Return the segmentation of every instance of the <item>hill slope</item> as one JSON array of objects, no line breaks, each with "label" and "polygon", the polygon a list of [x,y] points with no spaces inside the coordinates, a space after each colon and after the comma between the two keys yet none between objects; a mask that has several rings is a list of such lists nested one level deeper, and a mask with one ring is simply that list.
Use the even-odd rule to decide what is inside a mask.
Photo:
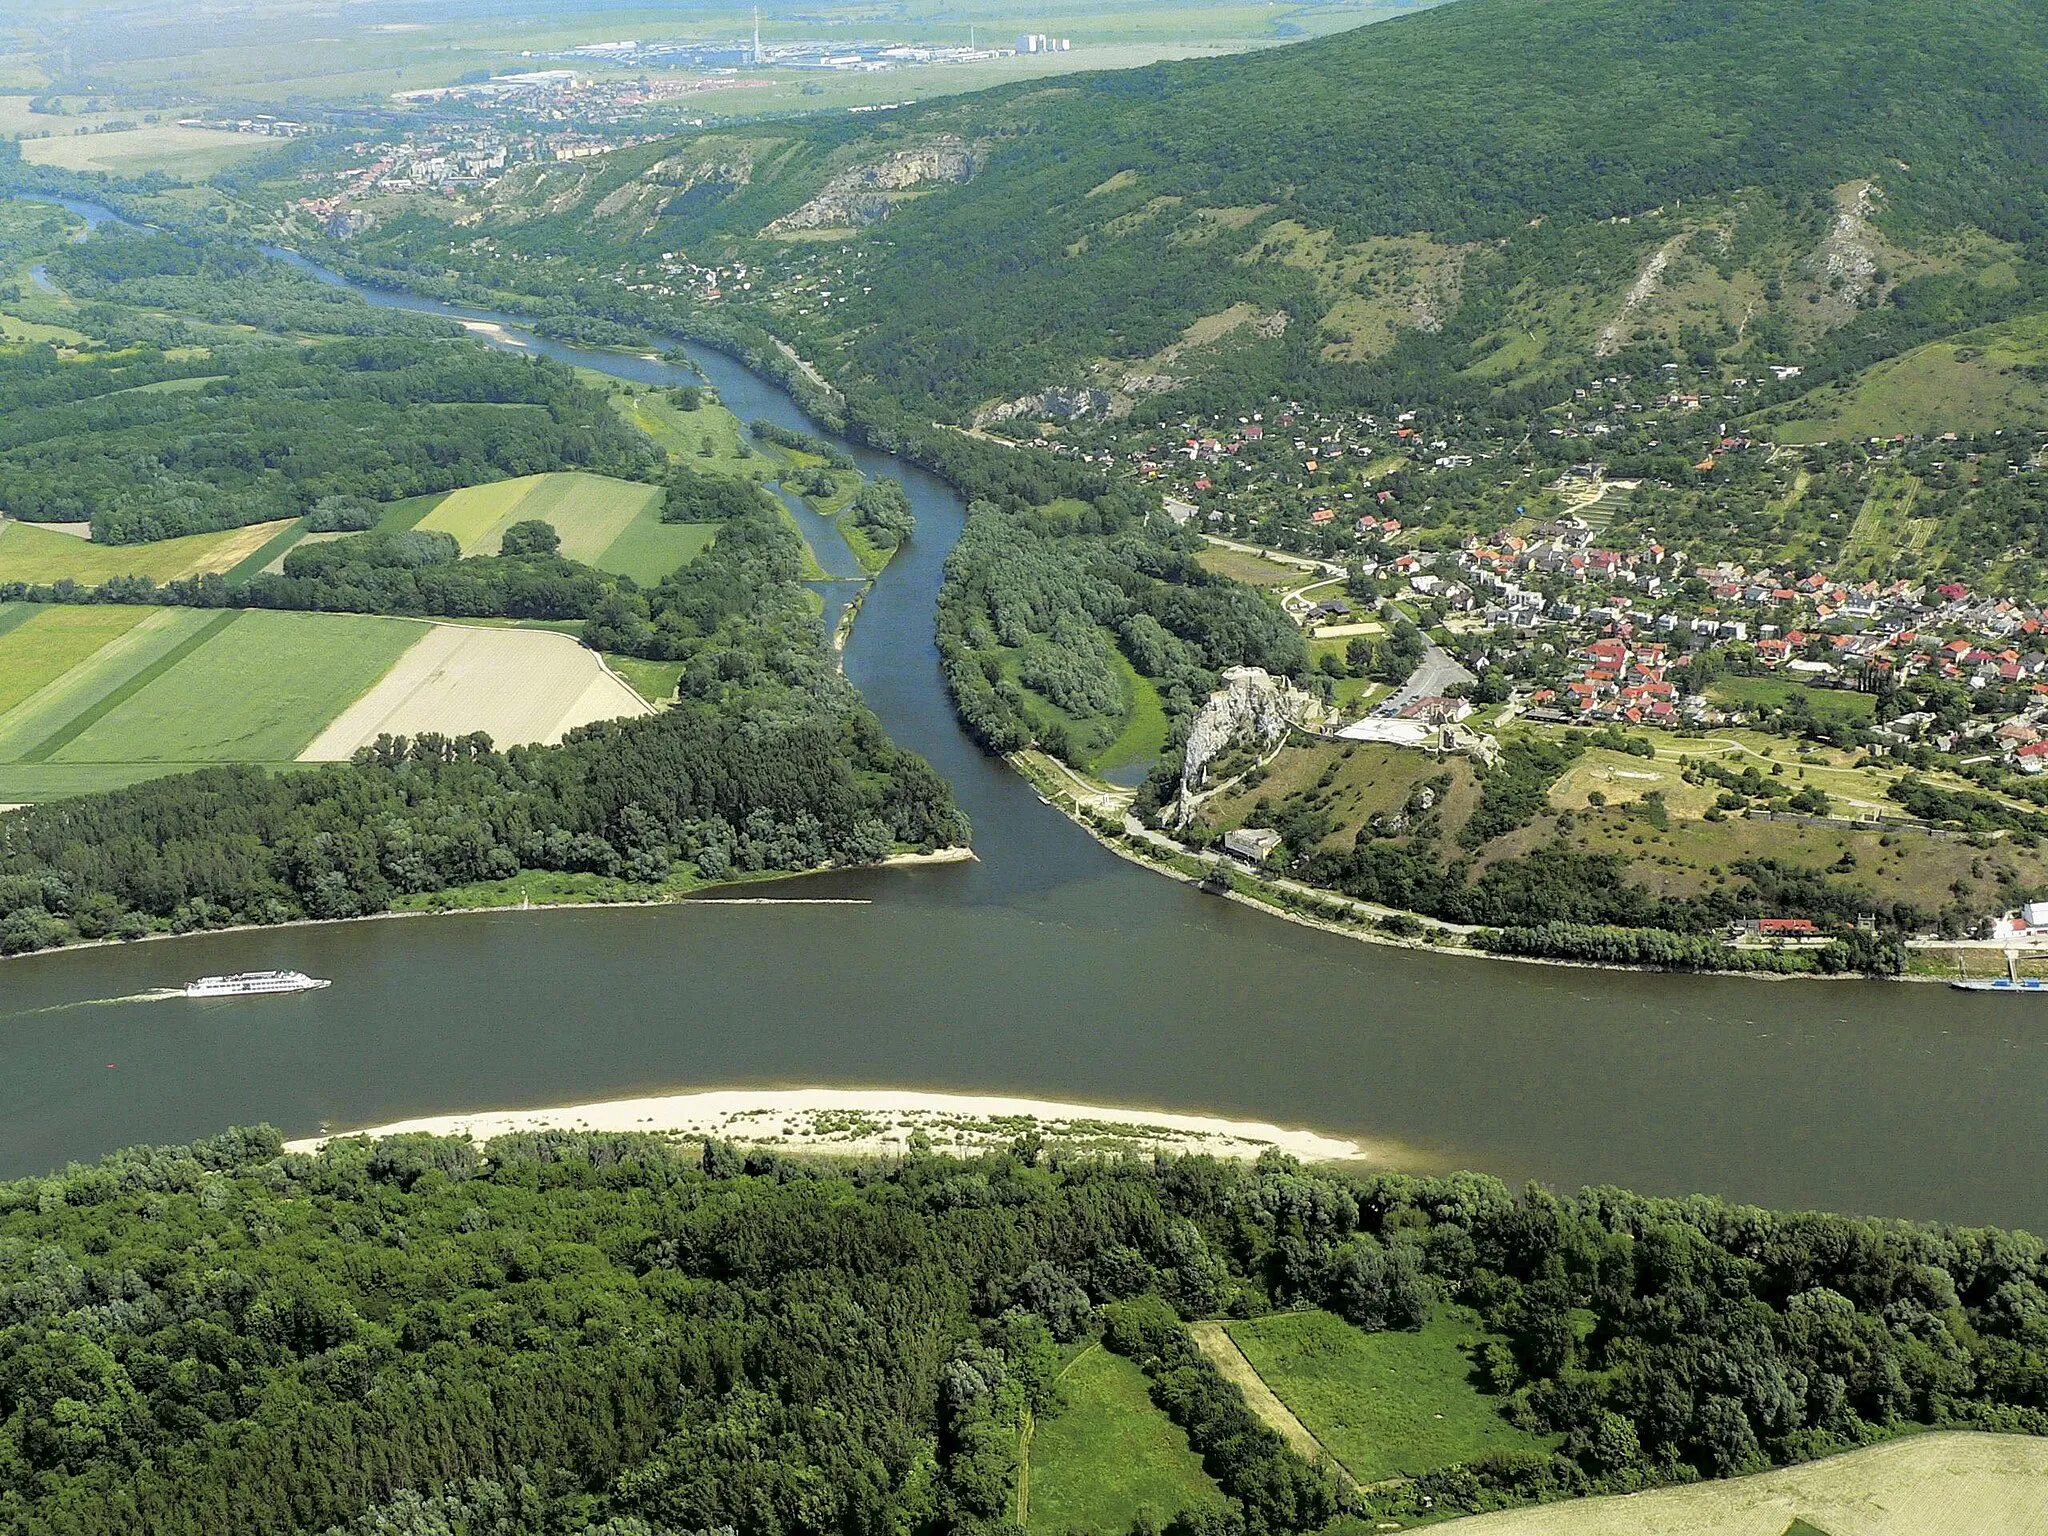
[{"label": "hill slope", "polygon": [[[2048,228],[2048,5],[2022,0],[1946,9],[1918,0],[1462,0],[1438,9],[1295,48],[1005,89],[868,119],[699,136],[513,178],[497,191],[484,250],[578,261],[602,251],[626,282],[658,277],[663,252],[711,265],[740,257],[781,276],[768,317],[841,372],[960,420],[992,402],[1061,385],[1137,399],[1213,375],[1221,385],[1367,398],[1544,381],[1639,346],[1757,365],[1794,358],[1849,372],[1950,330],[2005,318],[2035,297],[2028,252]],[[448,244],[439,228],[396,227],[379,244],[400,265]],[[1886,308],[1902,294],[1918,308],[1905,326]],[[831,303],[803,300],[836,283]]]}]

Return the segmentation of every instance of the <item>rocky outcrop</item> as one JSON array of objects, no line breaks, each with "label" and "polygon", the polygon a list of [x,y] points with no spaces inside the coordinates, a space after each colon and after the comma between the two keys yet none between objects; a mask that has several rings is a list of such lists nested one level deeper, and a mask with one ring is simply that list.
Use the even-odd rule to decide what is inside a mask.
[{"label": "rocky outcrop", "polygon": [[1208,769],[1236,746],[1247,746],[1260,756],[1283,740],[1291,728],[1308,724],[1322,711],[1318,701],[1283,677],[1277,678],[1260,668],[1238,667],[1223,672],[1223,687],[1211,696],[1193,722],[1184,750],[1182,777],[1176,808],[1176,822],[1184,823],[1204,792],[1213,788],[1208,783]]},{"label": "rocky outcrop", "polygon": [[770,223],[761,232],[764,237],[809,230],[868,227],[885,217],[903,193],[932,183],[957,184],[970,181],[976,169],[975,158],[963,140],[947,136],[914,148],[895,151],[876,161],[857,165],[835,175],[817,195],[794,211]]},{"label": "rocky outcrop", "polygon": [[976,412],[972,424],[977,429],[1014,420],[1047,420],[1065,423],[1086,415],[1103,416],[1114,402],[1109,391],[1087,388],[1054,388],[985,406]]}]

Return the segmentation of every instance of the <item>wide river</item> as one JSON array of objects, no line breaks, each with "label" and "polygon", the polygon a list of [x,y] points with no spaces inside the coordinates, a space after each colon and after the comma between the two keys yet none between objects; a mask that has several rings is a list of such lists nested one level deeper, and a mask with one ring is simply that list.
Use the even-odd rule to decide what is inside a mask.
[{"label": "wide river", "polygon": [[[1969,997],[1932,986],[1672,977],[1519,965],[1374,947],[1278,921],[1131,866],[1099,847],[958,731],[941,682],[931,626],[936,592],[965,509],[949,487],[909,465],[849,445],[864,470],[902,478],[918,513],[917,535],[876,584],[854,627],[844,664],[894,737],[934,761],[974,821],[978,864],[815,877],[777,891],[872,898],[871,905],[722,906],[490,914],[332,925],[53,954],[0,964],[0,1174],[28,1174],[129,1143],[182,1140],[259,1119],[296,1134],[455,1109],[564,1103],[695,1086],[917,1086],[1214,1112],[1355,1135],[1418,1167],[1465,1166],[1563,1184],[1614,1183],[1660,1193],[1703,1191],[1774,1205],[2048,1228],[2048,1022],[2034,998]],[[222,1003],[102,1003],[200,973],[295,967],[336,980],[320,994]],[[718,353],[696,358],[736,414],[809,427],[787,395]],[[689,377],[671,365],[537,341],[506,316],[444,310],[503,325],[498,339],[627,379],[665,383]],[[373,293],[373,302],[444,308]]]}]

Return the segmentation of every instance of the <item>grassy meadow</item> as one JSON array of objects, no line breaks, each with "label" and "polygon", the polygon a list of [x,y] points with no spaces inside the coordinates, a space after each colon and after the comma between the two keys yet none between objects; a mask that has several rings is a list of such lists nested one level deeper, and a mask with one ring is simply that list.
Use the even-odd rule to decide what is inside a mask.
[{"label": "grassy meadow", "polygon": [[755,447],[746,428],[731,411],[716,402],[707,394],[699,409],[687,412],[676,405],[667,390],[619,389],[612,396],[614,408],[673,456],[704,472],[759,479],[769,476],[779,466]]},{"label": "grassy meadow", "polygon": [[1055,1414],[1036,1420],[1031,1437],[1025,1486],[1027,1529],[1057,1534],[1078,1531],[1117,1533],[1127,1531],[1140,1510],[1149,1509],[1162,1524],[1185,1506],[1223,1502],[1182,1430],[1150,1401],[1145,1374],[1131,1361],[1094,1344],[1074,1359],[1060,1378],[1064,1406]]},{"label": "grassy meadow", "polygon": [[1479,1333],[1477,1316],[1465,1308],[1447,1307],[1419,1331],[1366,1333],[1328,1312],[1288,1312],[1225,1327],[1265,1383],[1360,1483],[1420,1473],[1498,1451],[1547,1450],[1547,1443],[1509,1424],[1498,1412],[1498,1400],[1481,1392],[1472,1382],[1473,1368],[1463,1345]]}]

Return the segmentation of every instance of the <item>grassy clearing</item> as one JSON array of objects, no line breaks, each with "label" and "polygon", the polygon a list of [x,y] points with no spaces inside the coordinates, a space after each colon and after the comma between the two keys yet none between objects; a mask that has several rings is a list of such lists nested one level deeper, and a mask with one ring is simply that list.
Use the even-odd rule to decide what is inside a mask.
[{"label": "grassy clearing", "polygon": [[1199,821],[1219,833],[1240,826],[1257,810],[1277,808],[1293,796],[1313,799],[1336,823],[1323,848],[1351,847],[1357,830],[1377,814],[1401,813],[1415,787],[1444,774],[1452,781],[1435,806],[1447,837],[1454,836],[1478,802],[1479,792],[1469,759],[1458,757],[1440,760],[1422,752],[1374,743],[1319,742],[1290,744],[1274,757],[1263,774],[1223,792],[1203,805]]},{"label": "grassy clearing", "polygon": [[333,718],[374,685],[422,635],[422,626],[406,621],[345,614],[298,614],[255,610],[218,616],[227,620],[77,734],[47,757],[69,763],[201,763],[231,761],[286,762],[295,758]]},{"label": "grassy clearing", "polygon": [[624,680],[644,701],[657,706],[664,705],[674,697],[681,673],[681,663],[653,661],[642,658],[605,654],[604,664]]},{"label": "grassy clearing", "polygon": [[1058,1413],[1037,1422],[1030,1443],[1027,1529],[1051,1532],[1086,1531],[1112,1533],[1127,1531],[1140,1509],[1150,1509],[1161,1525],[1186,1506],[1222,1504],[1221,1495],[1182,1433],[1149,1399],[1146,1378],[1135,1364],[1097,1345],[1088,1349],[1071,1363],[1060,1381],[1065,1403]]},{"label": "grassy clearing", "polygon": [[1953,339],[1931,343],[1878,363],[1840,384],[1821,387],[1785,409],[1791,417],[1774,430],[1779,442],[1802,443],[1877,435],[2048,426],[2048,389],[2034,372],[2048,357],[2048,316],[2027,315]]},{"label": "grassy clearing", "polygon": [[1602,794],[1608,804],[1618,805],[1638,801],[1653,792],[1661,793],[1672,816],[1698,817],[1714,804],[1719,788],[1684,783],[1679,764],[1637,757],[1607,748],[1589,749],[1552,785],[1548,802],[1557,809],[1581,810],[1588,806],[1591,794]]},{"label": "grassy clearing", "polygon": [[1497,1400],[1477,1390],[1463,1344],[1478,1335],[1478,1317],[1465,1308],[1445,1308],[1420,1331],[1367,1334],[1327,1312],[1286,1313],[1227,1325],[1228,1332],[1264,1380],[1319,1441],[1363,1484],[1396,1475],[1413,1475],[1501,1450],[1544,1450],[1548,1443],[1511,1425],[1498,1414]]},{"label": "grassy clearing", "polygon": [[1120,734],[1089,764],[1090,771],[1102,776],[1114,776],[1119,780],[1146,772],[1164,749],[1168,723],[1162,702],[1153,681],[1138,672],[1119,649],[1115,659],[1126,677],[1126,696],[1130,700]]},{"label": "grassy clearing", "polygon": [[[766,477],[776,468],[774,461],[755,451],[743,422],[722,406],[706,401],[697,411],[685,411],[676,406],[666,391],[621,392],[613,396],[613,406],[673,456],[700,470],[757,479]],[[708,455],[702,451],[708,442],[712,450]]]},{"label": "grassy clearing", "polygon": [[33,524],[10,521],[0,527],[0,580],[45,584],[68,578],[89,587],[117,575],[141,575],[161,581],[197,574],[229,571],[296,524],[288,519],[144,544],[104,546]]},{"label": "grassy clearing", "polygon": [[2032,1536],[2048,1527],[2048,1440],[2015,1435],[1944,1433],[1911,1436],[1876,1447],[1755,1476],[1625,1496],[1566,1502],[1466,1519],[1441,1528],[1461,1536],[1792,1536],[1795,1521],[1830,1536]]},{"label": "grassy clearing", "polygon": [[1199,564],[1214,573],[1260,588],[1282,588],[1300,585],[1314,579],[1316,573],[1302,566],[1284,563],[1236,550],[1212,545],[1203,549],[1196,557]]},{"label": "grassy clearing", "polygon": [[105,607],[41,607],[23,604],[0,609],[0,717],[31,697],[144,620],[149,611],[137,608]]},{"label": "grassy clearing", "polygon": [[1836,718],[1866,723],[1874,715],[1875,695],[1839,689],[1815,688],[1784,677],[1723,677],[1709,686],[1709,698],[1729,708],[1782,708],[1802,699],[1816,719]]}]

